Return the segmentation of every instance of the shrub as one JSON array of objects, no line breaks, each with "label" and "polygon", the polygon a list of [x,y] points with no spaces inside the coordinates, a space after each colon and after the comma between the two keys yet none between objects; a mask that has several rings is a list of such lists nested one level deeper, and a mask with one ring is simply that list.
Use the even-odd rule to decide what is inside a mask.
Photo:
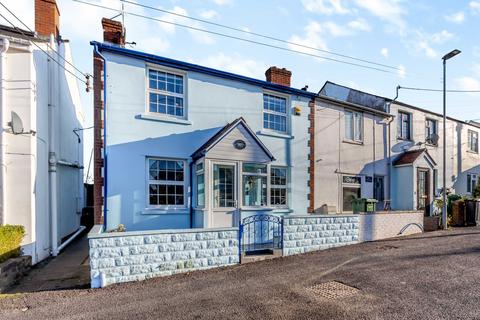
[{"label": "shrub", "polygon": [[472,193],[473,198],[477,199],[480,198],[480,183],[477,183]]},{"label": "shrub", "polygon": [[0,227],[0,263],[6,261],[7,259],[19,256],[21,253],[21,249],[20,245],[25,234],[25,229],[23,226],[15,225],[5,225]]},{"label": "shrub", "polygon": [[447,196],[447,211],[450,216],[452,213],[452,206],[453,202],[454,202],[458,200],[462,199],[462,196],[455,194],[451,194]]}]

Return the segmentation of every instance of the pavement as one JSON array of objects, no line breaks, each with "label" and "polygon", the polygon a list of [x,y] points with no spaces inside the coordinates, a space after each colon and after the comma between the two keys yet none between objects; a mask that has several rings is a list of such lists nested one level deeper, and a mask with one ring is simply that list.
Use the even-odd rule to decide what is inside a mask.
[{"label": "pavement", "polygon": [[60,290],[90,288],[90,279],[88,257],[88,243],[87,234],[85,233],[66,247],[56,258],[50,258],[34,266],[29,273],[7,292],[11,294],[44,291]]},{"label": "pavement", "polygon": [[[350,319],[480,319],[480,228],[464,228],[422,234],[381,241],[365,243],[253,263],[152,279],[141,282],[114,285],[101,289],[74,289],[36,292],[0,299],[0,319]],[[315,293],[311,288],[330,281],[336,281],[359,290],[350,296],[325,298]]]}]

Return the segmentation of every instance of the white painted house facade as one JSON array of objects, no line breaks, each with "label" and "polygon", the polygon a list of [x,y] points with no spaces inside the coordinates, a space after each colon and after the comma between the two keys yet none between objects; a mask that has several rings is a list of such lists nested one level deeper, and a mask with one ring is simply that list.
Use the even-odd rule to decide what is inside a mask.
[{"label": "white painted house facade", "polygon": [[[83,175],[82,171],[83,153],[82,135],[83,117],[77,82],[75,78],[63,68],[70,68],[66,62],[72,63],[72,56],[69,42],[60,37],[58,25],[59,13],[55,1],[35,0],[35,17],[36,33],[0,25],[0,37],[1,103],[0,120],[3,129],[0,138],[1,167],[0,224],[24,225],[26,233],[22,243],[23,253],[32,256],[32,262],[36,263],[51,255],[56,255],[63,241],[80,228],[80,216],[83,205]],[[51,59],[42,50],[55,57],[57,51],[65,60],[58,59],[62,67]]]},{"label": "white painted house facade", "polygon": [[118,22],[103,19],[105,43],[93,42],[96,80],[103,79],[104,89],[102,96],[96,96],[96,145],[105,147],[96,149],[96,222],[105,224],[106,229],[112,229],[123,223],[127,230],[206,228],[238,226],[239,218],[258,213],[285,215],[297,213],[306,214],[309,206],[309,151],[310,103],[316,94],[290,87],[290,71],[273,67],[266,72],[268,82],[123,48],[123,28]]}]

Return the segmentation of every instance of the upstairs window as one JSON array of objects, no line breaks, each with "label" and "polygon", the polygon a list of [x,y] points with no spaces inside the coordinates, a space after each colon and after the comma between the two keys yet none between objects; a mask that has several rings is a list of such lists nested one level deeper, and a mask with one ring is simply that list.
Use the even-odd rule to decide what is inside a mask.
[{"label": "upstairs window", "polygon": [[345,139],[353,141],[361,142],[363,138],[362,135],[363,119],[363,115],[359,112],[355,112],[346,110],[345,113]]},{"label": "upstairs window", "polygon": [[470,130],[468,130],[468,149],[473,152],[478,153],[478,132]]},{"label": "upstairs window", "polygon": [[411,114],[399,111],[398,113],[397,132],[397,136],[399,139],[406,140],[411,140]]},{"label": "upstairs window", "polygon": [[184,76],[182,75],[165,72],[153,69],[148,69],[148,111],[151,113],[155,113],[162,114],[179,118],[185,118],[184,101]]},{"label": "upstairs window", "polygon": [[287,99],[282,97],[275,96],[268,94],[263,94],[263,125],[264,129],[268,129],[282,133],[287,133]]},{"label": "upstairs window", "polygon": [[437,144],[437,140],[436,142],[433,136],[438,134],[437,129],[437,121],[432,119],[426,119],[425,124],[425,133],[426,141],[428,144],[435,145]]}]

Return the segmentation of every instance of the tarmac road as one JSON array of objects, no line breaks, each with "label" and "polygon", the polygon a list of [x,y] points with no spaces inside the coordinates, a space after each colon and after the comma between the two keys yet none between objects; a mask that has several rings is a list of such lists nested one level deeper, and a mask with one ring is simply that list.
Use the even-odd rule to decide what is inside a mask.
[{"label": "tarmac road", "polygon": [[[47,291],[25,294],[17,297],[0,299],[0,319],[350,319],[480,319],[480,227],[436,232],[378,242],[365,243],[307,254],[212,270],[202,271],[97,289]],[[333,299],[320,298],[307,288],[333,280],[360,289],[352,296]]]}]

